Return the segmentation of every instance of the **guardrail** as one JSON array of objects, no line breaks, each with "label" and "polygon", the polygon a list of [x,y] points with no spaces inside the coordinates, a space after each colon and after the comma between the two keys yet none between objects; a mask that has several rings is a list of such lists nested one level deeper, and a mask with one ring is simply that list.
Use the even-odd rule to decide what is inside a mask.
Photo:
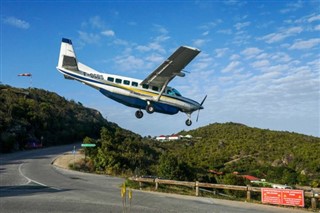
[{"label": "guardrail", "polygon": [[[251,200],[251,192],[256,192],[261,193],[261,188],[263,187],[254,187],[249,185],[247,186],[227,185],[221,184],[203,183],[196,181],[197,182],[178,181],[161,179],[155,178],[157,179],[149,178],[130,178],[128,179],[137,182],[139,182],[140,190],[142,190],[142,183],[154,183],[155,185],[155,190],[158,190],[159,186],[159,184],[170,185],[184,186],[191,187],[195,188],[195,195],[199,197],[199,188],[225,189],[228,190],[246,191],[246,200],[249,201]],[[312,210],[317,208],[317,203],[320,197],[320,188],[310,188],[310,192],[308,189],[308,191],[304,190],[304,197],[307,198],[311,198],[311,206]]]}]

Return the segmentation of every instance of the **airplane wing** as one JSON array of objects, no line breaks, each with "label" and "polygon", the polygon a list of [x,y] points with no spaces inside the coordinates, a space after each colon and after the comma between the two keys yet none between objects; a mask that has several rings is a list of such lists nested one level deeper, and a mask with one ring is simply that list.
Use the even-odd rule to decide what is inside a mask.
[{"label": "airplane wing", "polygon": [[144,80],[141,83],[141,85],[146,84],[150,86],[155,86],[161,88],[162,93],[164,89],[168,84],[175,76],[179,76],[183,77],[185,75],[182,71],[186,65],[190,63],[200,52],[198,49],[185,46],[181,46],[165,61],[154,71]]}]

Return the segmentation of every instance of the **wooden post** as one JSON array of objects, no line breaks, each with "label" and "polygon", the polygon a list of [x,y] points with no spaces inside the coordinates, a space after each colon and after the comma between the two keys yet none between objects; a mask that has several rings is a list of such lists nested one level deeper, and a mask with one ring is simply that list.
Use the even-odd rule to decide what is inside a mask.
[{"label": "wooden post", "polygon": [[158,182],[158,178],[156,178],[155,181],[155,190],[158,190],[159,183]]},{"label": "wooden post", "polygon": [[250,185],[247,185],[247,199],[245,200],[250,201],[251,200],[251,196]]},{"label": "wooden post", "polygon": [[141,191],[142,189],[142,182],[139,182],[139,185]]},{"label": "wooden post", "polygon": [[311,208],[314,210],[316,210],[317,206],[317,199],[314,197],[312,197],[311,200]]},{"label": "wooden post", "polygon": [[196,196],[199,196],[199,181],[196,181],[195,186],[196,184]]}]

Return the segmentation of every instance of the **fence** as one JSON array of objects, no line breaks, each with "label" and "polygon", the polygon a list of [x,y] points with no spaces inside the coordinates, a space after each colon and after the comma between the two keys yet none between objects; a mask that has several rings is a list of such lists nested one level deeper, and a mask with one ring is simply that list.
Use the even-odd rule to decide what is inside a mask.
[{"label": "fence", "polygon": [[[254,187],[249,185],[247,186],[227,185],[221,184],[203,183],[196,181],[197,182],[178,181],[170,180],[147,178],[128,178],[131,180],[137,182],[139,182],[140,190],[142,189],[142,183],[154,183],[155,185],[155,190],[157,190],[159,186],[159,184],[170,185],[185,186],[195,188],[195,195],[199,197],[199,189],[202,188],[223,189],[229,190],[246,191],[246,200],[249,201],[251,200],[251,192],[256,192],[261,193],[261,187]],[[308,191],[304,190],[304,197],[307,198],[311,198],[311,207],[312,209],[316,209],[318,200],[320,197],[320,188],[311,188]]]}]

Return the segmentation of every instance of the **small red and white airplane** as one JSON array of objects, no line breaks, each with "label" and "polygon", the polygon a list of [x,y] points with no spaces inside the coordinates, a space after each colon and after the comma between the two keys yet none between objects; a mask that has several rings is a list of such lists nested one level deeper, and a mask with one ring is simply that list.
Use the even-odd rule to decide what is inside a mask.
[{"label": "small red and white airplane", "polygon": [[30,73],[22,73],[17,75],[20,76],[31,77],[33,75]]},{"label": "small red and white airplane", "polygon": [[200,52],[198,49],[185,46],[180,47],[145,79],[141,80],[128,77],[104,73],[99,72],[79,62],[78,62],[70,39],[63,38],[62,40],[57,70],[63,74],[66,79],[77,80],[100,91],[104,95],[111,99],[130,107],[136,108],[138,109],[135,114],[138,119],[143,117],[142,109],[146,110],[149,113],[157,112],[172,115],[183,111],[188,117],[185,123],[188,127],[192,124],[191,115],[194,111],[198,111],[197,121],[198,119],[200,110],[203,109],[203,104],[207,96],[205,96],[201,103],[182,96],[176,89],[168,86],[169,82],[176,76],[184,77],[186,75],[183,71],[186,65],[194,59]]}]

